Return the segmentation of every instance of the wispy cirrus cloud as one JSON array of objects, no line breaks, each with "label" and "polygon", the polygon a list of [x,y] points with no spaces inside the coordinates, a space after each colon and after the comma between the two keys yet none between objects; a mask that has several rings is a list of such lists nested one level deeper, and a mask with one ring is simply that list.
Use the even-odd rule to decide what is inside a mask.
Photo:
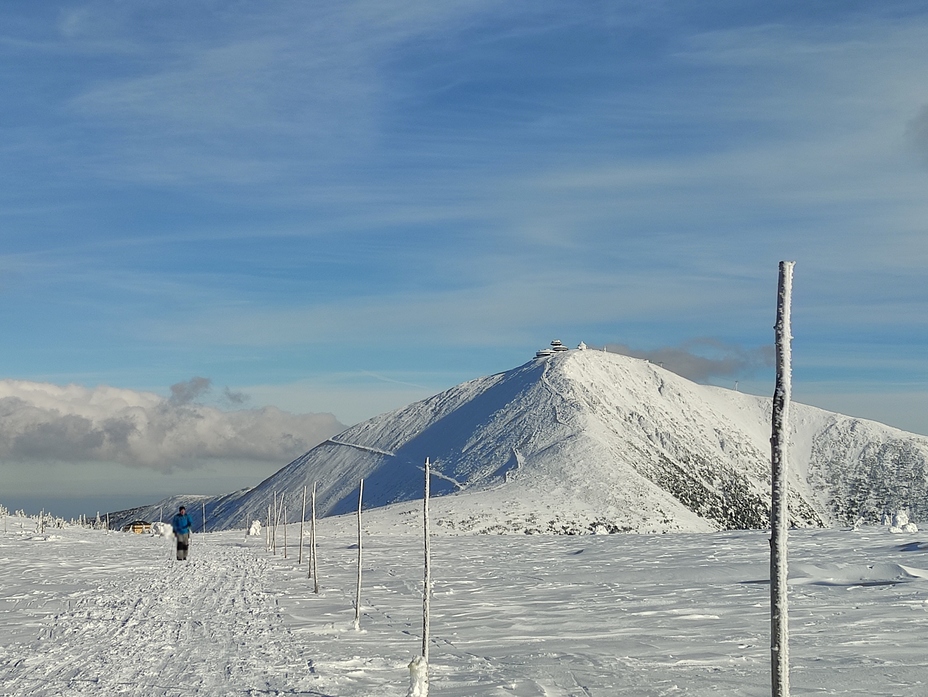
[{"label": "wispy cirrus cloud", "polygon": [[[325,388],[324,373],[402,374],[431,389],[513,365],[553,336],[600,345],[614,339],[632,346],[670,346],[720,364],[683,363],[693,376],[735,369],[723,356],[685,342],[710,335],[732,346],[757,346],[770,340],[776,261],[796,259],[795,331],[803,364],[837,381],[896,375],[896,360],[922,375],[927,298],[921,277],[928,260],[924,75],[928,65],[928,15],[910,2],[889,0],[874,6],[616,2],[608,4],[358,1],[296,4],[86,2],[9,3],[0,7],[0,90],[9,97],[0,107],[0,223],[15,247],[0,262],[0,289],[8,311],[7,364],[11,373],[40,379],[87,375],[111,384],[164,384],[175,375],[207,371],[225,384],[268,385],[268,393],[299,401],[310,373],[334,404],[343,385]],[[375,409],[358,392],[351,414]],[[446,366],[456,367],[439,379],[415,377]],[[854,343],[862,347],[853,362],[840,359]],[[67,357],[53,346],[68,335]]]}]

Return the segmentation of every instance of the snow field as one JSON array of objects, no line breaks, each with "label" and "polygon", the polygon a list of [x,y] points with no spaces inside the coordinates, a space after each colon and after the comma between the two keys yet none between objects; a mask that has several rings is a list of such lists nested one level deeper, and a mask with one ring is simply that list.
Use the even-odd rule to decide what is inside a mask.
[{"label": "snow field", "polygon": [[[0,693],[4,695],[327,695],[333,697],[404,696],[409,685],[408,663],[420,651],[422,539],[403,522],[371,510],[365,517],[361,631],[353,629],[357,524],[351,516],[319,521],[320,596],[296,562],[298,525],[290,525],[288,558],[266,554],[262,538],[245,538],[241,530],[195,536],[187,565],[170,559],[170,544],[162,538],[67,528],[45,538],[15,531],[0,537]],[[454,697],[555,696],[769,695],[769,637],[768,532],[749,531],[705,534],[556,536],[436,536],[432,543],[433,585],[430,670],[431,694]],[[928,547],[914,535],[890,535],[884,527],[855,530],[801,530],[790,533],[792,694],[798,695],[925,695],[928,691],[925,627],[928,616]]]},{"label": "snow field", "polygon": [[197,537],[192,550],[202,556],[184,564],[168,557],[174,550],[163,538],[69,528],[52,537],[4,538],[0,551],[4,566],[4,589],[20,584],[19,591],[5,598],[1,623],[16,630],[0,639],[0,692],[5,695],[101,695],[276,694],[304,686],[310,676],[277,611],[275,600],[267,591],[268,562],[250,550]]}]

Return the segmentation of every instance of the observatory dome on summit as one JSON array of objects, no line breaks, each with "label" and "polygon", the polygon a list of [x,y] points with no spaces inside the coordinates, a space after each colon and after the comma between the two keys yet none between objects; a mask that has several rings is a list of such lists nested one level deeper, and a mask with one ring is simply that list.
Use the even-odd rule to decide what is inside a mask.
[{"label": "observatory dome on summit", "polygon": [[565,352],[571,350],[559,340],[555,339],[550,342],[550,348],[546,347],[536,352],[535,357],[538,358],[543,358],[552,355],[557,352]]}]

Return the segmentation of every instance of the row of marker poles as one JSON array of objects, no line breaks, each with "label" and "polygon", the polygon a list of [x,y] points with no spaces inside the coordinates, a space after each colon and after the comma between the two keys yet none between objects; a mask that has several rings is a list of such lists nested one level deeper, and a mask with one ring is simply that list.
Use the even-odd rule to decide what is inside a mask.
[{"label": "row of marker poles", "polygon": [[[431,562],[429,516],[430,484],[430,460],[426,458],[424,469],[423,525],[424,553],[423,608],[421,655],[415,658],[409,665],[411,681],[407,697],[428,697],[428,667],[430,635]],[[363,493],[364,481],[361,477],[359,484],[357,519],[357,575],[354,628],[360,630],[363,554]],[[276,554],[276,531],[282,514],[284,526],[284,555],[286,559],[286,514],[283,493],[278,503],[277,493],[273,492],[273,505],[268,505],[266,549]],[[314,579],[314,593],[319,594],[316,542],[316,481],[311,490],[310,538],[310,551],[308,563],[308,576]],[[304,484],[300,532],[298,564],[302,565],[304,521],[306,516],[306,500],[307,488]]]},{"label": "row of marker poles", "polygon": [[[284,558],[287,558],[287,519],[284,503],[284,493],[278,500],[277,492],[273,492],[272,504],[268,504],[265,531],[265,542],[266,552],[276,554],[277,550],[276,540],[277,536],[277,529],[283,516]],[[319,594],[316,546],[316,482],[312,485],[311,502],[311,514],[309,556],[308,562],[307,577],[315,579],[314,588],[314,593]],[[303,561],[304,531],[304,523],[306,516],[307,488],[304,484],[302,498],[302,509],[300,519],[300,528],[298,565],[302,565]]]}]

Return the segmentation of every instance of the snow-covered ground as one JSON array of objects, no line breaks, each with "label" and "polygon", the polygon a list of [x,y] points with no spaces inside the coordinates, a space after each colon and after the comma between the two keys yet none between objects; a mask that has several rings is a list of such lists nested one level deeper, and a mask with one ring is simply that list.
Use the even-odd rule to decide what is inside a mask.
[{"label": "snow-covered ground", "polygon": [[[194,536],[189,563],[174,562],[169,540],[152,536],[69,528],[34,533],[34,522],[10,517],[0,541],[0,695],[327,695],[335,697],[405,696],[409,683],[407,665],[420,649],[422,552],[413,510],[391,508],[365,515],[361,631],[353,629],[357,530],[351,516],[319,522],[319,596],[296,558],[298,525],[290,525],[287,558],[267,553],[263,539],[231,531]],[[432,546],[435,585],[432,603],[431,694],[451,696],[769,695],[768,533],[755,531],[665,535],[446,535],[440,528]],[[920,534],[892,535],[885,526],[858,530],[798,530],[791,535],[791,626],[792,686],[794,695],[928,695],[928,547]]]}]

